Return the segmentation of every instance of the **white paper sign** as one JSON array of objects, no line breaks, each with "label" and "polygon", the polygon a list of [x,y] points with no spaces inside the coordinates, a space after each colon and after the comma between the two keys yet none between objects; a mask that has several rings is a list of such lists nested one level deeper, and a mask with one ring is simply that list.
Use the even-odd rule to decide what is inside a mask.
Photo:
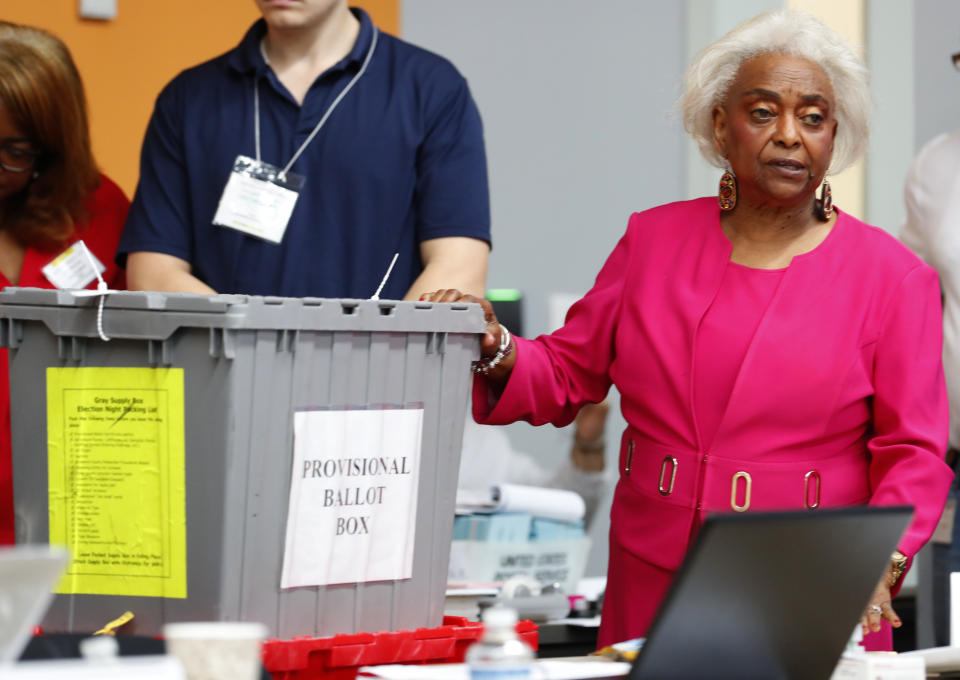
[{"label": "white paper sign", "polygon": [[96,279],[98,274],[102,274],[106,268],[86,246],[84,242],[80,240],[73,244],[40,270],[45,276],[57,289],[83,289]]},{"label": "white paper sign", "polygon": [[294,413],[294,452],[281,588],[406,579],[412,576],[423,415],[423,409],[389,409],[383,410],[303,411]]}]

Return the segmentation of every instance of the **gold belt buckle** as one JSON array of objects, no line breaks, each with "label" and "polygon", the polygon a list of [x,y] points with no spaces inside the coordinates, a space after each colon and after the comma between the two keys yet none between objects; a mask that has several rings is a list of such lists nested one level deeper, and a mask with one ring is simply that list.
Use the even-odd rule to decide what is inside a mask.
[{"label": "gold belt buckle", "polygon": [[[747,471],[739,471],[732,476],[730,505],[733,510],[737,512],[744,512],[749,509],[751,501],[752,483],[752,477]],[[737,499],[738,483],[740,479],[745,479],[745,499],[743,505],[737,504]]]},{"label": "gold belt buckle", "polygon": [[[670,495],[673,491],[677,472],[678,462],[676,458],[672,456],[665,456],[661,463],[660,474],[658,488],[660,494],[664,496]],[[668,488],[664,487],[667,463],[671,463],[672,469]]]},{"label": "gold belt buckle", "polygon": [[[821,478],[820,473],[816,470],[812,470],[807,472],[804,478],[804,506],[809,509],[814,509],[818,508],[820,504],[821,486]],[[809,488],[812,479],[816,482],[814,503],[810,504]]]}]

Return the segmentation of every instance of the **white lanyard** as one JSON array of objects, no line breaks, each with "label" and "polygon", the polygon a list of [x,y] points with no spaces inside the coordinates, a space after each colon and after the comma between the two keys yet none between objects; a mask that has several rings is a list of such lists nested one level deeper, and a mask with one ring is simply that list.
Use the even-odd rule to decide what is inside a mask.
[{"label": "white lanyard", "polygon": [[[309,135],[282,169],[263,162],[261,156],[259,94],[259,77],[254,77],[254,115],[256,160],[242,155],[237,158],[213,219],[214,224],[232,228],[273,243],[281,243],[305,178],[290,172],[291,168],[320,131],[334,110],[365,72],[374,54],[378,39],[378,29],[373,27],[371,43],[360,69],[337,96]],[[395,253],[389,266],[372,299],[377,299],[387,281],[400,253]],[[264,60],[269,63],[261,42]]]},{"label": "white lanyard", "polygon": [[[281,172],[281,177],[286,175],[303,152],[313,140],[340,102],[352,88],[364,73],[374,53],[378,38],[378,29],[374,26],[370,46],[360,69],[338,95],[324,114],[308,137],[298,149],[290,160],[283,168]],[[255,150],[257,162],[261,161],[260,128],[259,95],[259,78],[255,78],[254,83]]]}]

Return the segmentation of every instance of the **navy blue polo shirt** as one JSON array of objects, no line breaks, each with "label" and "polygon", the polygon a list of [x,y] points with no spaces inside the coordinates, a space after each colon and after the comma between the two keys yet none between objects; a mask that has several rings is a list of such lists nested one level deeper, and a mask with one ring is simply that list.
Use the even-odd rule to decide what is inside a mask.
[{"label": "navy blue polo shirt", "polygon": [[254,82],[259,79],[261,159],[282,168],[363,64],[375,31],[367,13],[353,9],[362,26],[351,53],[316,79],[299,106],[265,62],[259,47],[267,28],[263,19],[254,24],[236,49],[180,74],[160,94],[143,143],[139,183],[116,257],[122,266],[129,252],[145,251],[169,254],[190,262],[193,274],[219,292],[269,295],[368,298],[374,293],[395,252],[401,254],[380,298],[401,299],[422,269],[418,243],[440,237],[461,236],[490,241],[488,184],[481,121],[465,80],[447,60],[381,32],[367,69],[291,169],[306,178],[281,244],[275,244],[211,223],[237,154],[255,157]]}]

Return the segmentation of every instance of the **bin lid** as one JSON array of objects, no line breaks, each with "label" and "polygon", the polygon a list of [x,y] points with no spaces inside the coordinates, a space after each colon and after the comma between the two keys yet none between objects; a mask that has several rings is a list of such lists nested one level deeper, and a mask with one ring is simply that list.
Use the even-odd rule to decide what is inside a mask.
[{"label": "bin lid", "polygon": [[[481,334],[486,326],[482,309],[478,303],[438,303],[328,298],[290,298],[223,294],[207,295],[145,291],[110,291],[105,296],[102,325],[107,335],[118,338],[165,339],[178,327],[208,327],[212,328],[339,331],[432,332]],[[62,334],[96,337],[99,296],[87,291],[54,290],[34,288],[5,287],[0,294],[0,318],[43,321],[55,333],[60,334],[60,327],[70,329]]]}]

